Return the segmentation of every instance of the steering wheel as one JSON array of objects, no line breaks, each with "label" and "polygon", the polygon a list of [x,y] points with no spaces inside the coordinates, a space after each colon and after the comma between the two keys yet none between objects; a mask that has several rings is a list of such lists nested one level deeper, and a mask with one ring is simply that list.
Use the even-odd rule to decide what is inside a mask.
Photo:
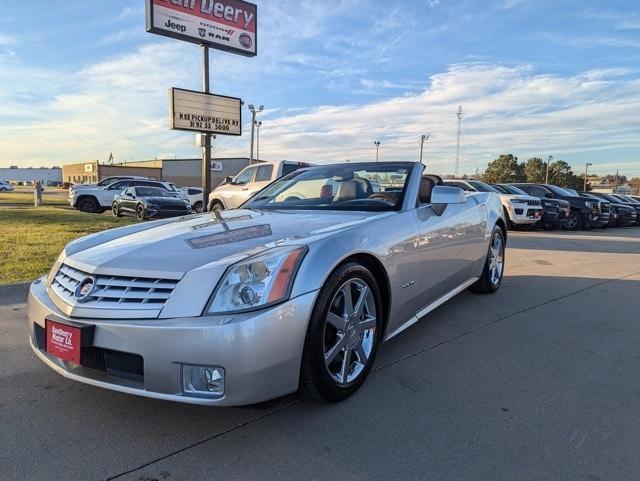
[{"label": "steering wheel", "polygon": [[393,194],[386,192],[375,192],[367,197],[368,199],[377,200],[381,200],[385,201],[390,202],[395,205],[398,201],[398,197]]},{"label": "steering wheel", "polygon": [[301,198],[295,195],[291,195],[293,196],[286,197],[284,200],[284,202],[297,201],[303,200]]}]

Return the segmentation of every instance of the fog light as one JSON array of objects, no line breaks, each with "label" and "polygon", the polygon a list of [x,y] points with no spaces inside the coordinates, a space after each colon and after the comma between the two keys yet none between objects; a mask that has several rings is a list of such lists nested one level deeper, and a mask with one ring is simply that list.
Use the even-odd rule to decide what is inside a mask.
[{"label": "fog light", "polygon": [[223,397],[225,388],[225,373],[223,367],[193,366],[195,365],[182,365],[182,370],[183,392],[188,395],[196,396],[217,397]]}]

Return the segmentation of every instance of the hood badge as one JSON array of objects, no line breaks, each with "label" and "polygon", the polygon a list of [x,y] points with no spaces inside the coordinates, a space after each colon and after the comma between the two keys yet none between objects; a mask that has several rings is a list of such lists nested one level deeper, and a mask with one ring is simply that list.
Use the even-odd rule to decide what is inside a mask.
[{"label": "hood badge", "polygon": [[89,276],[83,279],[77,286],[75,290],[74,295],[75,300],[79,302],[83,302],[87,301],[94,291],[96,287],[96,278]]}]

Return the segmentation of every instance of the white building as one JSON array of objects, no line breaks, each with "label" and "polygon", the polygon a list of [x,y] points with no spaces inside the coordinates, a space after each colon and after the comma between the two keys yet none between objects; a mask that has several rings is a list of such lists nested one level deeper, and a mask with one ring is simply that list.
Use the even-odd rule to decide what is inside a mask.
[{"label": "white building", "polygon": [[0,179],[15,184],[21,183],[26,184],[31,184],[39,180],[43,186],[48,186],[57,185],[62,183],[62,170],[60,167],[42,168],[20,168],[16,166],[12,166],[9,168],[0,168]]}]

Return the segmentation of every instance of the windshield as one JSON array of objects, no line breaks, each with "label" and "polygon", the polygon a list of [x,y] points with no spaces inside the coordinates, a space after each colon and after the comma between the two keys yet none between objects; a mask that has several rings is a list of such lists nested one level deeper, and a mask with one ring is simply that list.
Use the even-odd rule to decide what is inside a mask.
[{"label": "windshield", "polygon": [[405,190],[407,178],[413,164],[404,162],[381,162],[379,163],[360,163],[320,166],[294,172],[278,180],[260,192],[242,206],[253,209],[302,209],[325,210],[380,211],[400,209]]},{"label": "windshield", "polygon": [[580,195],[576,190],[572,189],[565,188],[562,190],[564,190],[573,196],[579,197]]},{"label": "windshield", "polygon": [[519,195],[529,195],[524,191],[520,189],[517,187],[510,185],[501,185],[501,187],[505,189],[508,193]]},{"label": "windshield", "polygon": [[550,190],[555,194],[558,195],[563,196],[576,197],[563,189],[554,185],[545,185],[546,188]]},{"label": "windshield", "polygon": [[171,197],[168,191],[162,188],[156,187],[136,187],[136,192],[138,196],[145,197]]},{"label": "windshield", "polygon": [[504,194],[510,194],[509,190],[505,187],[501,185],[493,184],[492,187],[497,191]]},{"label": "windshield", "polygon": [[495,192],[493,193],[499,192],[498,190],[491,186],[483,182],[474,180],[470,180],[472,181],[466,181],[479,192]]}]

